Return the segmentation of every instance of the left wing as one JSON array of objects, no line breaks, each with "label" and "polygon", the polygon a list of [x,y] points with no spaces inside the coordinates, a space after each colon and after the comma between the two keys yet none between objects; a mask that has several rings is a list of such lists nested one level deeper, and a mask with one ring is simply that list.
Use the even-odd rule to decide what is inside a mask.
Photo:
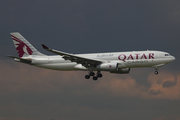
[{"label": "left wing", "polygon": [[46,50],[52,52],[61,56],[66,60],[70,60],[71,62],[75,62],[79,64],[81,64],[85,67],[88,68],[92,66],[95,67],[103,62],[103,61],[95,59],[93,59],[82,57],[75,55],[67,53],[60,51],[56,51],[58,50],[51,49],[43,44],[42,43],[42,47]]}]

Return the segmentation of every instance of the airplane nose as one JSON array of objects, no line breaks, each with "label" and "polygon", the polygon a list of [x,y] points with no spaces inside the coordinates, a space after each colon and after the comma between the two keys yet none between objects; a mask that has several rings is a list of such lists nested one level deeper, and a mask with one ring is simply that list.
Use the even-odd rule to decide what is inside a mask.
[{"label": "airplane nose", "polygon": [[174,55],[173,57],[172,55],[172,61],[176,60],[175,59]]}]

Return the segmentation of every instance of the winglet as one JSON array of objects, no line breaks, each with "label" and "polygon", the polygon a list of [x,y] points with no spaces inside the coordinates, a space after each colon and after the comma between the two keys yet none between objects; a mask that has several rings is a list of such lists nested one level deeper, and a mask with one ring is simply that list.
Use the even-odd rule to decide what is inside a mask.
[{"label": "winglet", "polygon": [[43,49],[49,50],[47,49],[49,49],[46,45],[42,44]]}]

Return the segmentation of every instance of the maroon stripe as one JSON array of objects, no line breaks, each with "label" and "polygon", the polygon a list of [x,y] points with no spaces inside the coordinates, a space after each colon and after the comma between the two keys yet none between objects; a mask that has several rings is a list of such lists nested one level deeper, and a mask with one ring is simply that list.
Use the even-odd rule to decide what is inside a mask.
[{"label": "maroon stripe", "polygon": [[18,42],[23,42],[21,40],[16,37],[12,35],[11,35],[13,40],[17,41]]}]

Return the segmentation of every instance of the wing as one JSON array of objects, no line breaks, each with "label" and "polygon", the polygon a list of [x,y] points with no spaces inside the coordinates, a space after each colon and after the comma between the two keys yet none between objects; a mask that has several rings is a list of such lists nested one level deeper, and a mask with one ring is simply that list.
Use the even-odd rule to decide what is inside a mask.
[{"label": "wing", "polygon": [[52,49],[51,49],[43,44],[42,43],[42,47],[46,50],[59,55],[66,60],[70,60],[71,62],[75,62],[79,64],[81,64],[85,67],[88,68],[92,66],[95,67],[103,62],[101,60],[93,59],[88,58],[75,55],[59,51]]}]

